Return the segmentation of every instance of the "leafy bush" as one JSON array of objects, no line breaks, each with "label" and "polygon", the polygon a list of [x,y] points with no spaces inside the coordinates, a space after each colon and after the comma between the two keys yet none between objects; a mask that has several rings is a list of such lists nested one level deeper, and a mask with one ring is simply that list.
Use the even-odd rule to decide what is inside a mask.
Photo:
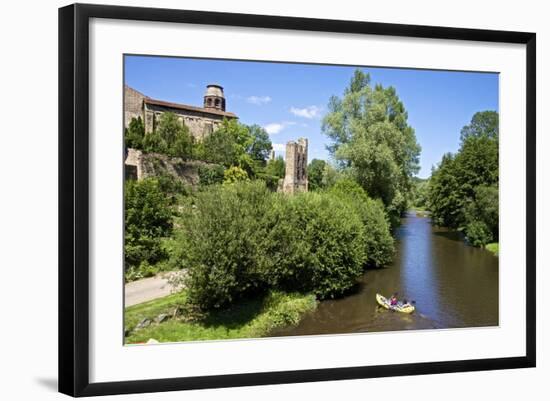
[{"label": "leafy bush", "polygon": [[169,200],[162,191],[157,179],[148,178],[140,181],[127,181],[125,187],[125,270],[136,269],[141,265],[154,264],[167,257],[161,245],[161,238],[169,234],[171,229],[171,220],[172,214],[170,208]]},{"label": "leafy bush", "polygon": [[222,184],[224,177],[224,167],[220,165],[203,165],[198,168],[199,182],[201,186],[216,184]]},{"label": "leafy bush", "polygon": [[260,262],[267,281],[273,286],[289,291],[313,292],[320,298],[325,298],[339,296],[352,287],[362,273],[366,255],[364,246],[365,236],[364,228],[358,215],[350,205],[334,196],[324,193],[304,193],[290,197],[278,194],[274,195],[272,204],[266,216],[267,235],[264,240],[263,252],[258,256],[262,258]]},{"label": "leafy bush", "polygon": [[319,189],[323,187],[323,176],[326,164],[328,164],[323,160],[317,159],[313,159],[307,167],[309,190],[313,191]]},{"label": "leafy bush", "polygon": [[367,264],[372,266],[379,267],[391,262],[394,251],[394,241],[390,231],[390,225],[387,219],[383,204],[368,197],[366,193],[361,186],[354,181],[349,179],[341,179],[331,188],[330,192],[342,199],[351,204],[360,217],[365,229],[365,250],[367,257]]},{"label": "leafy bush", "polygon": [[478,221],[473,221],[467,225],[466,230],[466,236],[469,243],[475,246],[479,246],[480,247],[492,242],[493,241],[493,237],[490,230],[484,222]]},{"label": "leafy bush", "polygon": [[498,241],[499,237],[499,200],[498,187],[494,186],[479,186],[475,188],[475,198],[468,203],[466,207],[465,218],[467,222],[465,231],[468,242],[475,246],[483,246],[494,241]]},{"label": "leafy bush", "polygon": [[246,171],[243,169],[239,167],[233,166],[224,171],[224,175],[223,184],[230,184],[235,183],[241,181],[246,181],[250,178],[249,177]]},{"label": "leafy bush", "polygon": [[155,177],[158,182],[160,190],[168,197],[171,204],[174,200],[176,195],[189,195],[190,191],[189,186],[169,173],[165,171],[159,171]]},{"label": "leafy bush", "polygon": [[284,178],[285,174],[285,162],[282,156],[278,156],[277,158],[268,161],[266,167],[266,174],[280,178]]},{"label": "leafy bush", "polygon": [[280,178],[277,176],[275,176],[263,173],[256,174],[256,178],[263,181],[268,189],[273,192],[277,191]]},{"label": "leafy bush", "polygon": [[320,298],[338,297],[354,286],[366,263],[380,265],[386,262],[393,252],[393,242],[381,203],[369,199],[360,187],[348,185],[353,190],[340,193],[346,184],[342,183],[331,192],[303,193],[293,196],[270,192],[262,181],[236,181],[231,185],[213,185],[196,194],[196,198],[184,206],[174,247],[178,256],[177,266],[188,271],[182,278],[189,294],[189,306],[203,311],[222,307],[253,293],[263,292],[269,288],[286,291],[312,292]]},{"label": "leafy bush", "polygon": [[143,140],[145,135],[145,131],[143,122],[141,117],[133,118],[130,122],[128,128],[125,129],[125,133],[124,137],[125,141],[125,146],[128,148],[143,149]]},{"label": "leafy bush", "polygon": [[187,159],[192,158],[193,148],[193,140],[188,128],[184,123],[179,121],[178,117],[173,112],[165,112],[160,117],[158,125],[154,132],[145,135],[142,141],[144,150],[148,152],[154,152],[161,153],[176,157]]},{"label": "leafy bush", "polygon": [[269,192],[261,182],[238,182],[233,185],[225,186],[212,186],[202,192],[197,193],[195,205],[188,208],[182,220],[185,222],[178,237],[182,252],[181,264],[188,269],[184,280],[189,293],[188,302],[203,310],[224,306],[249,293],[261,289],[263,281],[256,262],[266,230],[263,220],[269,199]]}]

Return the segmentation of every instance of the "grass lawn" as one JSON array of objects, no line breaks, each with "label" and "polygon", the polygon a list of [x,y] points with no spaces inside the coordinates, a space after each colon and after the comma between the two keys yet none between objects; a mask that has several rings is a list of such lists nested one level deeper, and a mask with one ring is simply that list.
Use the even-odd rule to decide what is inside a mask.
[{"label": "grass lawn", "polygon": [[490,243],[485,246],[485,248],[491,252],[496,256],[498,256],[499,250],[499,243]]},{"label": "grass lawn", "polygon": [[[148,327],[132,332],[125,340],[126,344],[145,342],[152,338],[160,342],[175,342],[201,340],[212,340],[246,338],[256,338],[268,335],[274,328],[297,324],[304,314],[315,309],[317,303],[314,295],[293,293],[289,294],[281,292],[270,292],[266,297],[242,301],[227,309],[213,312],[201,321],[187,322],[177,317],[159,324],[153,323]],[[139,321],[145,318],[152,319],[162,313],[170,313],[185,301],[186,294],[183,292],[126,308],[125,315],[125,326],[127,330],[133,329]]]}]

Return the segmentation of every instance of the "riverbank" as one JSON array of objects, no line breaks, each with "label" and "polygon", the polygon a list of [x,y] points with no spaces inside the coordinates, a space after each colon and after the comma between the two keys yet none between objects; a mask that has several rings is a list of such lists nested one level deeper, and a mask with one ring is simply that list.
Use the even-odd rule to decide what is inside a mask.
[{"label": "riverbank", "polygon": [[[306,315],[297,326],[274,331],[271,336],[289,336],[392,331],[495,326],[499,324],[499,259],[485,249],[471,246],[465,242],[462,233],[443,227],[432,225],[429,218],[419,217],[416,212],[411,211],[402,219],[402,223],[395,233],[396,253],[391,263],[380,269],[368,269],[353,292],[344,297],[321,301],[314,312]],[[376,300],[376,293],[388,294],[399,292],[398,298],[415,302],[416,310],[414,314],[393,313],[378,307]]]},{"label": "riverbank", "polygon": [[[182,307],[186,300],[186,291],[148,302],[126,308],[125,317],[126,344],[146,343],[149,339],[154,339],[160,342],[176,342],[206,340],[214,340],[264,337],[277,327],[292,326],[298,324],[304,315],[316,309],[317,303],[314,295],[294,293],[290,294],[274,291],[262,298],[241,301],[228,309],[212,312],[202,319],[195,321],[186,321],[186,317],[181,314]],[[136,329],[140,324],[145,327]]]}]

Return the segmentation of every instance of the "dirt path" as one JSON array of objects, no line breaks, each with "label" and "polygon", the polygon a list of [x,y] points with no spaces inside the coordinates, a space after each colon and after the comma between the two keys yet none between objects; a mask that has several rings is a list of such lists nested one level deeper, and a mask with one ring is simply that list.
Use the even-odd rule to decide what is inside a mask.
[{"label": "dirt path", "polygon": [[163,272],[153,277],[142,279],[125,284],[125,307],[131,306],[151,300],[169,295],[174,287],[168,282],[170,276],[178,273],[170,272]]}]

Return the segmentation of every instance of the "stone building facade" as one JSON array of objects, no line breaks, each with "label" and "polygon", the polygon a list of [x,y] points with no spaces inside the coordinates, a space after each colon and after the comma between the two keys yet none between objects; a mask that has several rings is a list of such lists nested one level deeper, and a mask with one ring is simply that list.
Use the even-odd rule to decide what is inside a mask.
[{"label": "stone building facade", "polygon": [[141,117],[144,123],[146,134],[153,132],[157,126],[161,115],[165,112],[172,112],[178,116],[180,122],[184,123],[189,129],[192,136],[197,140],[201,140],[219,127],[224,118],[231,119],[235,119],[238,117],[233,113],[226,111],[226,101],[224,95],[223,89],[220,85],[210,84],[207,87],[203,100],[203,107],[194,106],[183,104],[168,102],[151,98],[126,85],[124,88],[124,112],[125,126],[127,128],[132,118]]},{"label": "stone building facade", "polygon": [[195,188],[200,183],[199,171],[202,167],[217,166],[206,162],[195,160],[186,160],[176,157],[171,157],[163,154],[153,153],[146,153],[136,149],[128,148],[127,153],[124,171],[126,179],[139,180],[149,177],[169,176],[182,183]]},{"label": "stone building facade", "polygon": [[307,161],[308,157],[308,140],[305,138],[300,138],[296,141],[288,141],[286,145],[285,166],[285,176],[283,181],[282,190],[285,193],[293,194],[299,192],[304,192],[308,191]]}]

